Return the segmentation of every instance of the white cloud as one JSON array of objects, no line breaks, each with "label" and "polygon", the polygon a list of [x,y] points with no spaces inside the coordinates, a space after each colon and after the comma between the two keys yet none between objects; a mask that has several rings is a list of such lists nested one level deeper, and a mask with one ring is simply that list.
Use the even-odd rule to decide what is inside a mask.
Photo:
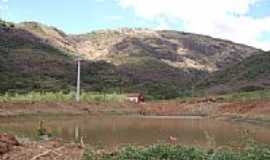
[{"label": "white cloud", "polygon": [[[7,9],[6,2],[7,4],[8,0],[0,0],[0,19],[3,18],[4,14],[4,13]],[[2,3],[1,4],[1,2],[2,2]]]},{"label": "white cloud", "polygon": [[[175,19],[181,21],[184,25],[184,30],[190,32],[210,35],[216,37],[223,38],[250,45],[255,46],[259,48],[266,49],[270,50],[270,40],[266,41],[259,40],[263,33],[270,32],[270,17],[258,18],[254,18],[247,15],[251,5],[256,5],[260,3],[260,2],[265,0],[118,0],[118,2],[123,8],[134,9],[134,10],[138,16],[151,20],[156,19],[159,17],[168,17],[168,19]],[[162,18],[160,24],[166,24]]]},{"label": "white cloud", "polygon": [[[10,0],[0,0],[0,10],[3,9],[4,9],[5,4],[3,3],[6,3]],[[2,2],[2,3],[1,4],[1,2]]]}]

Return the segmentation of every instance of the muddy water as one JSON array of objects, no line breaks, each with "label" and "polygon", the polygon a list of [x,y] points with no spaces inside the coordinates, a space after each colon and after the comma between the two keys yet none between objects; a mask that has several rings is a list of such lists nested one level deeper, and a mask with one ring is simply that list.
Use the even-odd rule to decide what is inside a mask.
[{"label": "muddy water", "polygon": [[36,137],[37,128],[40,120],[44,120],[46,126],[55,136],[60,137],[67,141],[74,140],[75,128],[78,127],[80,136],[85,136],[85,143],[97,146],[112,147],[129,144],[144,145],[162,142],[168,142],[168,138],[171,136],[177,137],[177,142],[186,145],[206,146],[210,145],[209,141],[218,146],[229,145],[241,142],[242,132],[245,130],[249,130],[251,136],[254,134],[256,141],[270,144],[270,128],[240,123],[233,123],[221,121],[217,121],[208,119],[167,117],[138,117],[116,116],[95,117],[91,116],[30,116],[24,117],[0,118],[0,130],[27,137]]}]

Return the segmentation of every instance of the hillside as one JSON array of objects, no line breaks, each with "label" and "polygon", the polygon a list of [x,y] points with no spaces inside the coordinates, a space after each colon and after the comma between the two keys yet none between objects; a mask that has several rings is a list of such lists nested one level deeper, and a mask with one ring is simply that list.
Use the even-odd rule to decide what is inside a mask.
[{"label": "hillside", "polygon": [[[68,92],[74,89],[76,77],[76,67],[74,55],[66,50],[52,45],[47,41],[43,40],[42,36],[38,36],[32,32],[24,29],[20,26],[11,26],[5,23],[6,24],[0,26],[0,79],[1,93],[25,93],[33,91],[38,91],[42,92],[51,91],[61,91]],[[176,90],[175,88],[179,87],[174,80],[171,80],[174,76],[178,76],[180,78],[177,70],[172,67],[165,65],[164,69],[162,65],[164,63],[149,58],[149,61],[145,57],[145,61],[152,62],[153,71],[147,75],[153,74],[160,75],[161,72],[166,73],[171,77],[161,79],[154,77],[146,78],[145,83],[139,81],[144,79],[142,66],[139,65],[133,68],[138,70],[133,73],[134,77],[129,75],[128,63],[124,66],[116,66],[104,61],[94,61],[84,60],[82,64],[82,88],[86,91],[97,91],[101,92],[106,91],[114,91],[127,90],[131,92],[134,91],[143,91],[147,92],[153,88],[151,85],[155,83],[154,93],[148,93],[154,96],[158,94],[163,95],[163,86],[167,86]],[[136,80],[138,74],[142,74],[140,78]],[[153,68],[159,68],[160,66],[161,70],[156,70]],[[134,64],[135,61],[130,61]],[[145,87],[146,82],[148,86]],[[135,86],[139,84],[141,86]]]},{"label": "hillside", "polygon": [[19,28],[2,25],[0,28],[0,79],[1,93],[10,92],[19,92],[42,91],[51,90],[49,91],[64,89],[72,82],[72,74],[69,72],[74,69],[73,61],[71,56],[53,47],[42,42],[42,40],[31,33]]},{"label": "hillside", "polygon": [[230,66],[223,70],[215,73],[203,80],[203,81],[199,82],[197,87],[203,90],[207,90],[210,93],[222,93],[240,91],[249,91],[265,89],[270,89],[270,52],[267,52],[249,57],[241,62],[237,64]]},{"label": "hillside", "polygon": [[213,73],[219,72],[230,66],[237,64],[249,57],[257,57],[262,51],[248,46],[206,36],[174,31],[158,31],[146,29],[130,29],[108,30],[97,31],[86,34],[76,35],[69,35],[58,29],[34,22],[26,22],[15,24],[1,21],[0,26],[0,79],[1,93],[12,92],[16,92],[23,93],[33,91],[63,91],[67,92],[74,89],[76,78],[76,68],[75,53],[79,53],[83,56],[82,69],[82,88],[86,91],[111,92],[142,92],[157,98],[172,98],[178,96],[190,94],[190,88]]},{"label": "hillside", "polygon": [[216,39],[206,36],[174,31],[158,31],[146,29],[121,29],[117,30],[110,30],[98,31],[87,34],[79,35],[74,35],[70,38],[77,47],[79,51],[89,59],[96,60],[105,60],[117,64],[125,63],[125,57],[141,57],[147,56],[155,58],[164,62],[173,67],[184,69],[193,69],[211,72],[219,70],[225,67],[225,66],[239,62],[247,57],[255,54],[260,50],[250,47],[233,43],[233,42]]},{"label": "hillside", "polygon": [[67,35],[62,31],[54,27],[47,26],[36,22],[24,22],[22,23],[16,24],[16,27],[30,32],[41,39],[45,43],[64,50],[68,52],[80,52],[86,59],[95,61],[102,60],[118,65],[124,63],[125,63],[125,58],[132,57],[151,57],[156,58],[174,67],[184,69],[193,69],[202,70],[208,72],[213,72],[222,69],[227,65],[237,63],[246,58],[259,52],[259,50],[251,47],[227,41],[206,36],[182,32],[172,31],[159,31],[147,29],[132,29],[124,28],[116,30],[106,30],[94,31],[86,34],[76,35]]},{"label": "hillside", "polygon": [[43,42],[51,45],[55,47],[63,49],[66,51],[71,52],[75,51],[75,47],[68,39],[68,35],[67,35],[62,31],[54,27],[47,26],[36,22],[21,22],[23,23],[16,24],[16,26],[18,29],[22,29],[27,31],[31,33],[42,40]]}]

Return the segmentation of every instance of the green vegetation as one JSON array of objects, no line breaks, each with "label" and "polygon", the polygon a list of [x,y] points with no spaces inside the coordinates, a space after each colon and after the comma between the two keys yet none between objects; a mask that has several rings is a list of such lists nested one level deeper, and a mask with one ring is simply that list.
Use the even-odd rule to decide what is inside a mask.
[{"label": "green vegetation", "polygon": [[[6,32],[0,32],[0,95],[12,95],[31,94],[31,92],[49,93],[54,92],[62,92],[67,94],[75,90],[76,82],[76,62],[72,53],[68,53],[61,49],[52,46],[44,42],[48,40],[41,39],[35,36],[32,32],[42,32],[45,27],[37,23],[31,22],[23,23],[29,28],[25,30],[19,27],[12,28],[6,25],[7,22],[1,21],[0,30],[2,29]],[[119,66],[103,61],[94,61],[83,60],[81,70],[81,85],[83,92],[98,92],[101,94],[120,93],[127,93],[142,92],[151,99],[171,99],[183,95],[187,90],[192,77],[186,72],[170,66],[156,58],[144,56],[129,56]],[[101,32],[93,32],[86,36],[94,37],[106,40],[110,37],[118,36],[120,33],[112,30],[109,34]],[[140,55],[144,54],[143,51]]]},{"label": "green vegetation", "polygon": [[0,27],[9,28],[7,27],[14,28],[15,26],[15,24],[13,23],[4,21],[0,19]]},{"label": "green vegetation", "polygon": [[263,90],[259,91],[247,92],[242,92],[230,94],[224,95],[219,97],[221,98],[225,101],[231,102],[238,101],[244,101],[261,100],[269,100],[270,98],[270,90]]},{"label": "green vegetation", "polygon": [[150,99],[172,99],[181,96],[186,96],[190,94],[187,91],[189,86],[192,81],[192,76],[187,74],[185,71],[172,67],[165,63],[155,58],[149,57],[130,57],[126,59],[126,63],[119,66],[118,69],[121,73],[121,77],[128,80],[125,87],[127,91],[132,91],[143,92],[148,95]]},{"label": "green vegetation", "polygon": [[[32,94],[32,92],[48,93],[48,96],[52,92],[62,92],[67,95],[75,89],[76,83],[76,62],[72,54],[70,54],[46,44],[29,32],[15,28],[6,31],[0,34],[0,94],[5,95],[5,94],[10,95]],[[180,85],[187,82],[187,80],[179,81],[180,77],[184,76],[184,72],[180,72],[175,68],[171,67],[164,63],[160,63],[158,59],[145,57],[141,58],[137,57],[130,60],[125,64],[118,66],[102,61],[95,62],[86,60],[82,62],[81,73],[81,86],[84,92],[98,92],[101,94],[139,92],[143,92],[148,95],[153,99],[167,99],[179,96]],[[65,100],[67,96],[63,98],[55,98]]]},{"label": "green vegetation", "polygon": [[71,71],[74,70],[72,57],[66,53],[59,50],[48,45],[41,43],[39,39],[32,35],[32,34],[22,30],[16,29],[11,29],[1,33],[0,38],[0,94],[5,94],[6,92],[13,93],[27,93],[33,91],[47,92],[52,91],[60,91],[58,90],[66,91],[70,91],[70,84],[73,83],[73,75]]},{"label": "green vegetation", "polygon": [[247,101],[266,100],[270,100],[270,91],[269,89],[267,90],[262,90],[247,92],[237,92],[229,94],[213,95],[209,95],[205,93],[197,93],[195,90],[194,97],[190,96],[191,95],[178,97],[175,99],[182,102],[191,102],[197,99],[206,98],[211,98],[216,100],[219,102],[243,102]]},{"label": "green vegetation", "polygon": [[[75,101],[75,93],[73,92],[68,93],[58,92],[55,93],[51,92],[42,93],[36,92],[30,92],[32,93],[22,94],[7,94],[0,96],[0,102],[70,102]],[[81,95],[81,101],[84,102],[121,102],[125,100],[127,96],[123,95],[114,93],[110,94],[103,94],[92,92],[83,92]]]},{"label": "green vegetation", "polygon": [[[71,102],[75,100],[75,92],[30,92],[28,93],[23,94],[13,93],[8,93],[0,95],[0,102]],[[246,92],[242,92],[217,96],[217,99],[224,102],[237,102],[242,101],[265,100],[269,100],[270,98],[270,90],[261,90],[263,91]],[[126,99],[126,95],[125,93],[121,94],[116,93],[94,92],[82,92],[81,95],[81,101],[84,102],[122,102]],[[180,101],[191,101],[195,99],[193,98],[199,98],[201,97],[182,96],[180,97],[175,98]],[[145,97],[149,100],[156,100],[156,97],[147,96]]]},{"label": "green vegetation", "polygon": [[[148,99],[173,99],[179,97],[192,96],[191,89],[199,79],[208,75],[208,72],[194,69],[185,69],[174,67],[162,60],[175,60],[179,58],[174,54],[177,47],[169,42],[154,38],[133,38],[126,38],[126,40],[111,47],[110,53],[107,58],[112,62],[118,61],[118,63],[110,63],[106,61],[95,61],[83,60],[81,70],[81,86],[84,92],[98,92],[101,94],[143,92]],[[48,44],[49,39],[45,39],[35,36],[35,32],[41,33],[51,29],[65,36],[62,32],[54,28],[47,27],[35,22],[28,22],[17,25],[0,20],[0,39],[0,95],[31,94],[31,92],[49,93],[62,92],[67,95],[75,89],[76,83],[76,62],[73,54],[62,48],[58,48]],[[252,91],[269,88],[270,76],[269,68],[270,54],[265,53],[258,56],[257,55],[249,58],[238,66],[230,68],[222,72],[216,74],[197,87],[203,91],[221,84],[227,84],[221,90],[229,89],[228,93],[235,91]],[[121,32],[113,31],[105,31],[93,32],[79,37],[96,41],[101,50],[107,49],[108,46],[121,37]],[[239,85],[232,87],[237,82],[242,82],[246,85]],[[193,42],[189,42],[189,45],[194,46]],[[25,30],[21,26],[25,24]]]},{"label": "green vegetation", "polygon": [[265,160],[270,159],[270,145],[252,145],[247,147],[240,151],[233,151],[227,148],[220,148],[207,150],[198,148],[189,147],[185,147],[178,145],[171,145],[163,144],[161,145],[154,145],[146,147],[128,147],[114,153],[106,154],[107,153],[101,154],[97,154],[89,149],[85,152],[84,156],[84,160]]},{"label": "green vegetation", "polygon": [[[196,87],[202,90],[208,89],[212,87],[217,89],[214,89],[214,92],[223,93],[225,93],[237,91],[253,91],[265,89],[269,89],[270,77],[270,54],[269,52],[265,52],[260,54],[249,57],[241,62],[235,65],[229,67],[224,70],[219,71],[215,73],[211,76],[199,83]],[[216,86],[221,86],[219,87]]]}]

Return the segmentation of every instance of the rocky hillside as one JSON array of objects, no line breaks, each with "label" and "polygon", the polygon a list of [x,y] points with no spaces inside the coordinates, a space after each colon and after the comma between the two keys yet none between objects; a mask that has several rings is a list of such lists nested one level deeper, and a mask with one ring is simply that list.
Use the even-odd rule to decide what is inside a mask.
[{"label": "rocky hillside", "polygon": [[65,49],[65,50],[70,52],[75,51],[75,47],[68,39],[68,35],[67,35],[62,31],[54,27],[50,27],[36,22],[24,22],[16,25],[16,28],[25,30],[31,33],[35,36],[39,38],[45,43],[49,44],[55,47]]},{"label": "rocky hillside", "polygon": [[132,57],[152,57],[160,60],[176,68],[195,69],[210,72],[219,70],[225,67],[229,64],[235,64],[250,56],[259,52],[257,49],[228,41],[213,38],[206,36],[174,31],[160,31],[145,29],[130,29],[126,28],[115,30],[102,30],[80,35],[68,35],[56,28],[33,22],[24,22],[16,25],[16,27],[28,31],[43,40],[43,42],[70,52],[80,52],[87,60],[104,60],[113,63],[117,65],[125,63],[125,58]]},{"label": "rocky hillside", "polygon": [[69,91],[74,89],[76,76],[75,53],[80,53],[84,59],[82,66],[82,88],[87,91],[104,91],[111,92],[115,91],[134,92],[144,92],[149,95],[159,98],[169,98],[189,94],[190,88],[200,81],[224,70],[229,67],[240,63],[250,57],[257,57],[262,51],[251,47],[227,41],[206,36],[174,31],[158,31],[146,29],[126,29],[97,31],[86,34],[78,35],[68,35],[58,29],[34,22],[27,22],[16,24],[1,21],[0,26],[0,93],[11,92],[50,91]]},{"label": "rocky hillside", "polygon": [[257,49],[227,41],[216,39],[206,36],[187,33],[174,31],[159,31],[144,29],[121,29],[117,30],[110,30],[98,31],[82,35],[75,35],[70,37],[71,41],[77,46],[78,50],[88,58],[94,60],[106,60],[118,64],[125,63],[125,58],[130,57],[146,57],[144,56],[152,57],[164,62],[172,67],[184,69],[193,69],[211,72],[219,70],[227,66],[228,65],[237,63],[250,56],[259,53]]}]

